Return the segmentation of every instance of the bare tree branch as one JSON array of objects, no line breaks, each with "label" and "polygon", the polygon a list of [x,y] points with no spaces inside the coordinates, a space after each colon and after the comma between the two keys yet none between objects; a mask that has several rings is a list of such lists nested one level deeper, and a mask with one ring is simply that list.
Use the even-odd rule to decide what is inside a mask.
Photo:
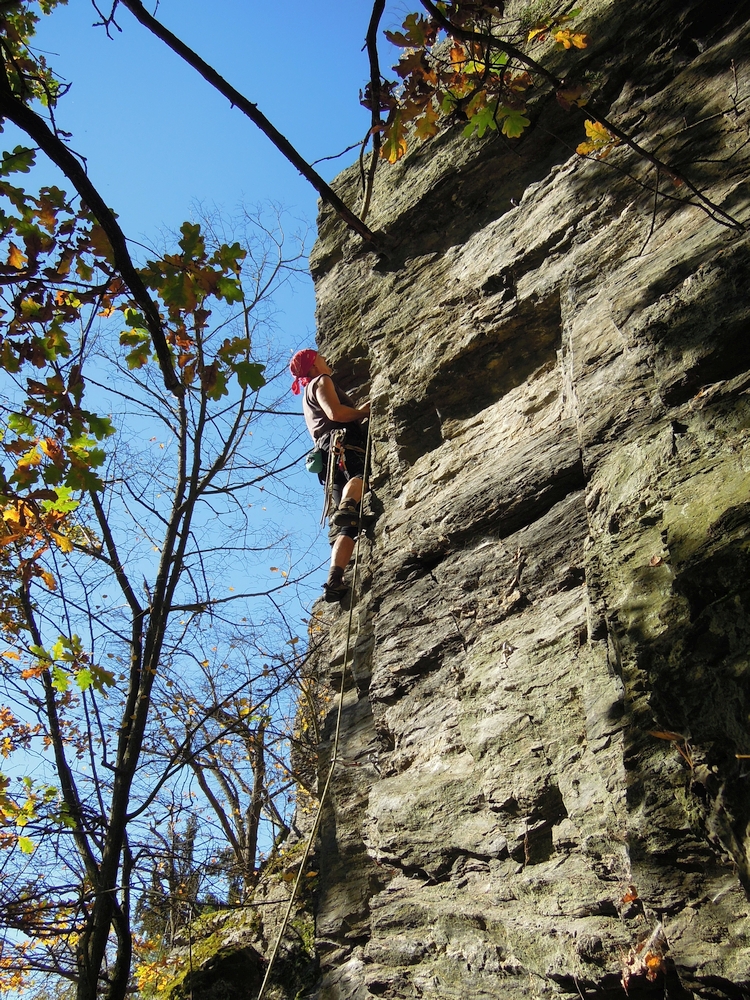
[{"label": "bare tree branch", "polygon": [[372,157],[368,171],[361,217],[364,222],[368,214],[372,191],[379,158],[382,122],[381,115],[381,90],[380,83],[381,77],[377,47],[377,31],[385,6],[385,0],[374,0],[371,17],[366,36],[366,44],[370,66],[371,133],[373,146]]},{"label": "bare tree branch", "polygon": [[350,228],[359,234],[374,249],[378,249],[376,238],[366,225],[352,212],[333,190],[257,107],[223,78],[218,72],[155,18],[147,12],[140,0],[119,0],[140,22],[190,65],[211,85],[247,116],[271,141],[282,154],[318,192],[324,202],[328,203],[346,224]]}]

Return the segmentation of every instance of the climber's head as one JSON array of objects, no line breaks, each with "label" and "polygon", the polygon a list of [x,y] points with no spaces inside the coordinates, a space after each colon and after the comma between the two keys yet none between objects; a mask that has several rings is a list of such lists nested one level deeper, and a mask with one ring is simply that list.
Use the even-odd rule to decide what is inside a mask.
[{"label": "climber's head", "polygon": [[316,361],[319,357],[318,352],[312,349],[306,349],[296,352],[291,360],[289,368],[291,373],[294,377],[294,381],[292,385],[292,391],[295,395],[299,395],[302,387],[306,386],[314,375],[319,373],[312,370],[316,367]]}]

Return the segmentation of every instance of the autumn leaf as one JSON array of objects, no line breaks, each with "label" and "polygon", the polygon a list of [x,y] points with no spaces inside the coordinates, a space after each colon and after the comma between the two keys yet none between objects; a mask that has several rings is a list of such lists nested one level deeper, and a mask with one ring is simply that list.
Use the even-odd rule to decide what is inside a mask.
[{"label": "autumn leaf", "polygon": [[50,532],[51,537],[56,543],[63,553],[70,553],[73,549],[73,544],[71,540],[65,536],[53,531],[54,532]]},{"label": "autumn leaf", "polygon": [[631,884],[628,888],[628,891],[623,895],[622,900],[623,903],[629,903],[634,901],[638,899],[638,894],[637,890],[635,886]]},{"label": "autumn leaf", "polygon": [[7,262],[9,266],[18,269],[22,269],[27,262],[27,258],[15,244],[11,242],[9,245],[9,252]]},{"label": "autumn leaf", "polygon": [[35,849],[35,844],[30,838],[23,836],[18,838],[18,844],[22,853],[29,855],[33,853]]},{"label": "autumn leaf", "polygon": [[397,73],[403,80],[412,75],[424,80],[431,85],[437,83],[437,75],[427,62],[423,51],[413,51],[402,56],[398,63],[394,68]]},{"label": "autumn leaf", "polygon": [[385,129],[385,138],[380,150],[380,156],[392,164],[398,161],[407,151],[407,143],[404,136],[403,125],[401,114],[397,112],[394,116],[392,121]]},{"label": "autumn leaf", "polygon": [[436,30],[427,19],[414,13],[410,13],[402,24],[404,32],[392,32],[387,30],[383,33],[391,43],[400,47],[420,47],[430,43],[435,38]]},{"label": "autumn leaf", "polygon": [[596,121],[588,120],[585,123],[585,130],[590,139],[577,145],[576,152],[583,156],[593,154],[596,159],[605,159],[614,147],[621,141],[603,125]]},{"label": "autumn leaf", "polygon": [[581,49],[586,48],[588,44],[588,36],[582,33],[574,33],[567,29],[563,29],[555,32],[554,39],[559,48],[569,49],[573,47]]},{"label": "autumn leaf", "polygon": [[677,733],[669,731],[649,731],[649,735],[650,735],[656,738],[668,741],[685,741],[686,737]]},{"label": "autumn leaf", "polygon": [[100,225],[96,224],[90,230],[89,237],[92,247],[97,255],[111,264],[114,264],[114,253],[110,242],[104,230]]},{"label": "autumn leaf", "polygon": [[577,85],[556,91],[556,98],[561,107],[568,112],[574,106],[584,107],[587,102],[588,96],[586,89],[581,83]]},{"label": "autumn leaf", "polygon": [[663,956],[649,951],[644,957],[644,963],[646,967],[646,978],[650,981],[656,980],[660,974],[666,971],[666,965]]},{"label": "autumn leaf", "polygon": [[426,106],[422,115],[415,119],[415,135],[421,142],[437,134],[438,130],[437,123],[440,117],[440,113],[431,102]]}]

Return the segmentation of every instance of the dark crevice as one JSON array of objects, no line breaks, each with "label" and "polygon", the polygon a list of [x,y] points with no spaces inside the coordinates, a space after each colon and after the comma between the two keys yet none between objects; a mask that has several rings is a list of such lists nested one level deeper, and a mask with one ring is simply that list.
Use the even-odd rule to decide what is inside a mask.
[{"label": "dark crevice", "polygon": [[470,419],[489,407],[549,365],[556,363],[561,344],[560,300],[557,291],[543,300],[527,300],[509,309],[506,303],[507,289],[498,292],[472,309],[466,319],[475,327],[473,336],[458,356],[446,357],[418,397],[410,397],[394,408],[393,419],[399,459],[411,465],[420,457],[442,445],[445,422]]}]

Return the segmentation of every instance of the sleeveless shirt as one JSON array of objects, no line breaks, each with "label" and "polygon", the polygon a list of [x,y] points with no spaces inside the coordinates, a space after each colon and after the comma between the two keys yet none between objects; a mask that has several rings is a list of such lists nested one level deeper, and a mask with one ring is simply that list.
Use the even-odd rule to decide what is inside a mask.
[{"label": "sleeveless shirt", "polygon": [[[335,429],[342,428],[359,427],[360,421],[339,422],[333,421],[329,418],[317,400],[317,389],[321,379],[331,377],[326,375],[319,375],[312,379],[304,389],[303,402],[303,411],[307,427],[315,443]],[[339,401],[345,405],[356,409],[356,404],[332,379]]]}]

